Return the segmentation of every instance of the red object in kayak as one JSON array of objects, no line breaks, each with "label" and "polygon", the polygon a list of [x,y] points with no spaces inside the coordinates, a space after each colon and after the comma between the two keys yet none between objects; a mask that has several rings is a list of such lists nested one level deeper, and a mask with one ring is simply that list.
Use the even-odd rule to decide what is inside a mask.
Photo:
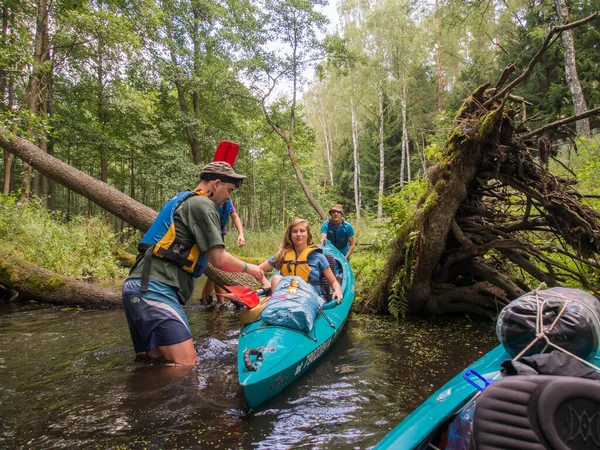
[{"label": "red object in kayak", "polygon": [[232,293],[218,294],[221,296],[231,299],[231,300],[241,302],[249,308],[253,308],[259,304],[260,300],[258,295],[256,291],[242,286],[223,286]]}]

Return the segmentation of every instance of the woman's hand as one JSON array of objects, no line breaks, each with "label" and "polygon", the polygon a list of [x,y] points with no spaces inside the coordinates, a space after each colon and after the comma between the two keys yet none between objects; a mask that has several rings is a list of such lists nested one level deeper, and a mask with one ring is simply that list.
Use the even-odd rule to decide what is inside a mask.
[{"label": "woman's hand", "polygon": [[335,288],[334,289],[332,296],[332,300],[337,299],[337,303],[340,304],[342,303],[343,297],[341,291],[341,289],[339,283],[337,283],[337,287]]}]

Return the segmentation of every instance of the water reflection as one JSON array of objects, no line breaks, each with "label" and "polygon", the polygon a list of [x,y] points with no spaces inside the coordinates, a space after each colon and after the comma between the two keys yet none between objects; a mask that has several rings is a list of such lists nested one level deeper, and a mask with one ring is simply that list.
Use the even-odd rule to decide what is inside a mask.
[{"label": "water reflection", "polygon": [[78,311],[31,304],[0,304],[0,448],[244,448],[369,448],[379,440],[423,399],[462,368],[496,343],[492,326],[461,319],[456,322],[416,321],[400,325],[387,318],[352,315],[335,345],[320,363],[282,393],[255,410],[248,411],[237,384],[236,352],[239,329],[234,309],[217,310],[194,306],[188,309],[188,315],[201,363],[193,369],[177,368],[135,360],[123,311]]}]

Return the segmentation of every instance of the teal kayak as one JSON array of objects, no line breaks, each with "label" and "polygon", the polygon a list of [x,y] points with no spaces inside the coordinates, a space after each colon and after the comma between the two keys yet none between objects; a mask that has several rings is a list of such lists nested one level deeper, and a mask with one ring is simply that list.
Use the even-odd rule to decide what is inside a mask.
[{"label": "teal kayak", "polygon": [[344,300],[339,304],[334,300],[325,304],[315,320],[314,327],[311,333],[307,334],[281,326],[268,325],[260,319],[241,327],[238,349],[238,380],[249,407],[254,408],[283,390],[313,366],[333,344],[340,333],[353,303],[355,289],[354,276],[348,262],[338,250],[330,244],[322,248],[324,253],[332,255],[342,270],[341,288]]},{"label": "teal kayak", "polygon": [[[478,389],[464,378],[464,374],[474,371],[486,380],[499,379],[501,363],[512,358],[500,344],[453,378],[432,395],[390,432],[375,446],[375,450],[396,449],[410,450],[434,448],[440,437],[447,429],[450,422],[461,410],[478,393]],[[600,350],[590,362],[596,366],[600,366]]]}]

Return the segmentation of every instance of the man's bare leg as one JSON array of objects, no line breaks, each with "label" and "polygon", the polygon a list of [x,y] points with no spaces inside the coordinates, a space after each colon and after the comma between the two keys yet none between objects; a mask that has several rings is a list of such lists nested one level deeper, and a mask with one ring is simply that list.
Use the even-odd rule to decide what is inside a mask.
[{"label": "man's bare leg", "polygon": [[198,362],[197,355],[193,343],[193,339],[188,340],[177,344],[166,346],[159,346],[148,352],[147,353],[148,356],[154,358],[159,358],[186,366],[195,366]]}]

